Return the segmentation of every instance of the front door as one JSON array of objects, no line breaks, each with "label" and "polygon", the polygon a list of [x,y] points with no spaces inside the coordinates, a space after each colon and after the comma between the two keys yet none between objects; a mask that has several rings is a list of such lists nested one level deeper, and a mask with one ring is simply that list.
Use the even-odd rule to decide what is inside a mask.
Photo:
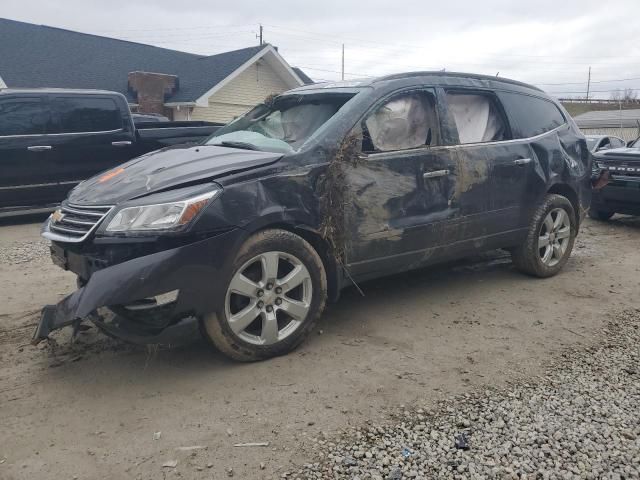
[{"label": "front door", "polygon": [[344,165],[345,181],[349,196],[346,208],[346,231],[348,240],[346,258],[351,273],[356,276],[369,277],[406,269],[411,265],[426,259],[425,250],[445,243],[447,236],[446,225],[456,217],[457,211],[452,205],[455,189],[455,176],[457,172],[457,161],[451,150],[435,148],[441,142],[434,92],[430,89],[413,89],[393,94],[374,106],[362,123],[362,153],[355,165]]}]

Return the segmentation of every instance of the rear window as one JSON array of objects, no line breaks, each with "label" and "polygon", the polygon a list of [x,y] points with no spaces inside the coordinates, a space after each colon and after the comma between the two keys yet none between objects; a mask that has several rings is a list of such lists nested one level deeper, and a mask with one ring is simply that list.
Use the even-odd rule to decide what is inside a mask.
[{"label": "rear window", "polygon": [[514,136],[521,138],[526,138],[536,136],[551,130],[565,123],[565,118],[556,105],[550,101],[541,98],[528,95],[508,92],[500,92],[500,97],[504,106],[515,122],[512,127],[514,131]]},{"label": "rear window", "polygon": [[447,92],[446,98],[449,110],[456,124],[460,144],[489,142],[506,140],[510,138],[507,132],[506,123],[501,112],[496,105],[495,100],[488,95],[483,94],[452,92]]},{"label": "rear window", "polygon": [[50,118],[49,113],[39,98],[28,97],[20,98],[15,98],[0,99],[0,136],[29,135],[45,134]]},{"label": "rear window", "polygon": [[55,120],[59,133],[71,133],[108,131],[121,129],[123,125],[120,111],[115,101],[109,98],[71,97],[58,97],[52,100],[52,108]]}]

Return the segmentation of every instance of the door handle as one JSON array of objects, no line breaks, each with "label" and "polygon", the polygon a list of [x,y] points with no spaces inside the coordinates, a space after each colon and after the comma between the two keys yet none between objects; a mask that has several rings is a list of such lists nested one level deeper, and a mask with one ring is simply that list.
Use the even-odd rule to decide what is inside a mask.
[{"label": "door handle", "polygon": [[132,144],[132,142],[130,141],[115,141],[111,143],[114,146],[128,146]]},{"label": "door handle", "polygon": [[524,165],[531,163],[532,159],[530,158],[521,158],[513,161],[513,164],[521,166]]},{"label": "door handle", "polygon": [[423,173],[423,178],[425,179],[436,178],[446,176],[450,174],[450,171],[447,169],[443,170],[440,170],[428,172]]},{"label": "door handle", "polygon": [[38,145],[36,146],[29,146],[28,145],[27,150],[35,152],[51,150],[52,148],[52,146],[44,145]]}]

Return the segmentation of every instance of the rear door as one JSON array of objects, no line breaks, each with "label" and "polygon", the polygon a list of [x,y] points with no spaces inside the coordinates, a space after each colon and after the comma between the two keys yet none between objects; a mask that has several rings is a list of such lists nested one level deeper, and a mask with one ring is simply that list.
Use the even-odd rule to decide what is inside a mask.
[{"label": "rear door", "polygon": [[30,94],[0,95],[0,209],[10,209],[14,207],[42,206],[55,202],[57,186],[52,178],[50,166],[51,143],[47,133],[50,126],[50,112],[42,96]]},{"label": "rear door", "polygon": [[406,269],[411,265],[420,264],[426,260],[424,251],[448,241],[446,227],[458,214],[451,206],[451,199],[454,193],[457,163],[450,150],[436,148],[441,144],[435,94],[432,89],[421,88],[397,92],[377,103],[366,116],[361,125],[363,133],[362,152],[356,165],[345,165],[345,184],[349,191],[349,204],[346,210],[347,258],[352,274],[360,276],[373,276]]},{"label": "rear door", "polygon": [[526,142],[513,141],[511,128],[502,105],[494,91],[458,88],[446,90],[445,94],[449,112],[457,131],[457,153],[460,161],[459,186],[460,219],[459,240],[485,239],[490,242],[506,232],[516,228],[524,198],[527,179],[531,165],[531,152]]},{"label": "rear door", "polygon": [[100,172],[109,169],[130,159],[133,155],[133,144],[134,136],[128,114],[128,107],[124,112],[114,97],[106,95],[70,95],[61,94],[51,97],[50,102],[56,133],[52,139],[51,164],[55,171],[57,181],[68,185],[67,191],[75,184]]}]

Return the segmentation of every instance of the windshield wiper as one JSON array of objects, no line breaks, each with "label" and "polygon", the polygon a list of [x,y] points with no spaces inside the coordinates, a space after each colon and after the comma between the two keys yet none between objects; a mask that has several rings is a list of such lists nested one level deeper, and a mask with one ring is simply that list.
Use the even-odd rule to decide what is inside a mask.
[{"label": "windshield wiper", "polygon": [[250,143],[234,141],[223,141],[219,143],[210,144],[212,145],[219,146],[223,146],[233,148],[243,149],[250,150],[258,150],[258,148]]}]

